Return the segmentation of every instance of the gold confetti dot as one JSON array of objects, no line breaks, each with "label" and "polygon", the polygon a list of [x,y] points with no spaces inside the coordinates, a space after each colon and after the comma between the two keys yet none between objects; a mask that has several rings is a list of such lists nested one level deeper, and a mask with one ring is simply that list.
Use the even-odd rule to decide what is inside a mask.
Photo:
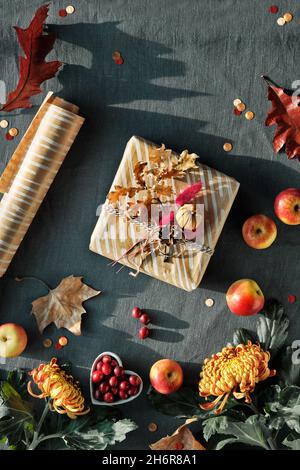
[{"label": "gold confetti dot", "polygon": [[153,423],[149,423],[148,428],[148,429],[150,432],[154,432],[157,431],[158,427],[156,423],[152,422]]},{"label": "gold confetti dot", "polygon": [[115,60],[117,60],[121,58],[121,53],[118,51],[114,51],[112,55],[112,59]]},{"label": "gold confetti dot", "polygon": [[288,23],[292,21],[293,17],[293,15],[289,12],[288,12],[283,15],[283,19]]},{"label": "gold confetti dot", "polygon": [[13,128],[9,129],[8,133],[13,137],[15,137],[19,134],[19,130],[16,128]]},{"label": "gold confetti dot", "polygon": [[246,109],[246,105],[242,102],[240,103],[235,107],[240,111],[242,112]]},{"label": "gold confetti dot", "polygon": [[285,17],[280,17],[277,19],[277,23],[280,27],[281,26],[285,25],[286,21],[284,18]]},{"label": "gold confetti dot", "polygon": [[215,303],[213,299],[211,298],[207,298],[205,301],[205,305],[210,308],[211,307],[213,307],[214,303]]},{"label": "gold confetti dot", "polygon": [[4,119],[0,121],[0,127],[4,129],[8,127],[9,124],[7,120]]},{"label": "gold confetti dot", "polygon": [[75,12],[75,7],[72,5],[70,5],[65,8],[65,9],[67,13],[71,15],[72,14]]},{"label": "gold confetti dot", "polygon": [[233,146],[230,142],[226,142],[225,144],[224,142],[223,148],[225,152],[230,152],[232,150]]},{"label": "gold confetti dot", "polygon": [[247,111],[245,114],[245,118],[248,120],[253,120],[255,115],[254,112],[250,111]]},{"label": "gold confetti dot", "polygon": [[43,342],[43,346],[46,348],[50,348],[52,345],[52,340],[49,338],[45,339]]},{"label": "gold confetti dot", "polygon": [[59,344],[63,347],[67,345],[68,343],[68,338],[64,336],[61,336],[58,341]]},{"label": "gold confetti dot", "polygon": [[236,107],[242,103],[243,102],[239,99],[235,99],[233,102],[234,107]]}]

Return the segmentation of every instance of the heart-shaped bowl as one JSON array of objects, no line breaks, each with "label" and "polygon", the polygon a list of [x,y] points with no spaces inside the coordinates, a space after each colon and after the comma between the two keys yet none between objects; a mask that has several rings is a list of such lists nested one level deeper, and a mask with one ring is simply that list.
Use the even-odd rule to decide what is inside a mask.
[{"label": "heart-shaped bowl", "polygon": [[140,380],[140,384],[138,393],[126,399],[121,399],[117,400],[112,403],[107,403],[103,401],[97,400],[94,397],[94,385],[92,381],[92,373],[96,370],[96,366],[103,356],[108,355],[112,357],[112,358],[116,360],[120,367],[124,367],[121,358],[116,354],[112,352],[108,351],[104,352],[97,356],[93,363],[91,370],[90,377],[90,389],[91,401],[93,405],[108,406],[112,406],[125,404],[130,402],[137,398],[141,393],[143,389],[143,383],[142,379],[138,373],[128,370],[124,370],[127,375],[132,375],[137,376]]}]

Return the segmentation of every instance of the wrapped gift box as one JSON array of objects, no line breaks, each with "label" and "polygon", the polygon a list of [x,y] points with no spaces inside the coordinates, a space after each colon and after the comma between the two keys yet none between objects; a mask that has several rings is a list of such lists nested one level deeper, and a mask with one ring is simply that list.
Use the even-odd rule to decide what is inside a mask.
[{"label": "wrapped gift box", "polygon": [[[187,291],[192,291],[199,285],[204,274],[207,266],[239,188],[239,183],[234,179],[214,169],[200,163],[196,169],[189,170],[183,179],[173,181],[175,190],[179,191],[184,184],[189,185],[196,182],[201,181],[202,189],[194,202],[204,205],[204,231],[203,248],[191,249],[187,248],[181,253],[167,261],[159,251],[153,250],[142,262],[140,271],[153,277],[176,286]],[[91,238],[90,249],[95,252],[136,270],[136,263],[124,255],[141,237],[144,229],[133,221],[128,219],[119,211],[113,211],[110,202],[106,200]],[[134,135],[128,142],[120,165],[112,185],[111,192],[117,186],[135,186],[134,168],[136,163],[149,161],[149,152],[159,146]]]}]

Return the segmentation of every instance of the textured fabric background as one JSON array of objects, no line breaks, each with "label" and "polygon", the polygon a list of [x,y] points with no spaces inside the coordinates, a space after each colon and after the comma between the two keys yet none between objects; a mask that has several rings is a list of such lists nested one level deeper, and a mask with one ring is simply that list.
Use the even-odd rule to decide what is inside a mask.
[{"label": "textured fabric background", "polygon": [[[260,252],[246,247],[241,236],[241,224],[250,214],[263,213],[273,216],[273,199],[279,191],[290,186],[299,186],[299,161],[288,162],[284,154],[274,155],[271,144],[274,130],[264,127],[264,119],[269,105],[260,75],[266,74],[282,86],[291,87],[292,82],[300,78],[300,6],[298,0],[278,1],[280,12],[291,11],[295,18],[289,25],[278,27],[276,17],[267,11],[272,1],[256,0],[72,0],[76,14],[60,19],[57,11],[68,3],[54,0],[49,19],[49,28],[57,33],[58,39],[52,56],[67,63],[58,77],[48,82],[43,91],[50,89],[80,106],[86,122],[73,148],[66,160],[5,277],[0,280],[0,322],[13,321],[23,324],[29,335],[29,345],[22,358],[3,364],[3,368],[17,365],[32,366],[31,359],[46,360],[57,352],[43,349],[34,318],[30,313],[32,300],[46,293],[40,284],[29,281],[20,284],[14,281],[15,276],[32,275],[42,279],[54,288],[66,274],[83,275],[86,282],[104,293],[86,303],[87,314],[83,316],[83,333],[81,337],[70,337],[70,344],[57,354],[59,358],[71,360],[76,366],[74,371],[87,385],[89,368],[97,354],[105,350],[118,352],[128,367],[141,373],[148,388],[147,374],[151,363],[163,357],[174,358],[182,363],[187,381],[196,384],[200,366],[205,356],[217,351],[231,339],[234,327],[254,328],[256,318],[237,318],[228,311],[224,294],[231,282],[244,277],[255,278],[268,298],[274,296],[285,304],[292,324],[291,340],[300,336],[299,304],[287,305],[287,294],[293,293],[299,296],[299,227],[288,227],[278,222],[278,239],[270,249]],[[116,275],[116,269],[108,267],[108,260],[88,251],[90,236],[96,221],[96,208],[104,199],[117,169],[126,143],[133,133],[180,151],[186,148],[200,155],[202,161],[236,178],[241,184],[241,189],[200,288],[190,294],[140,274],[137,280],[129,276],[126,268]],[[12,25],[27,26],[36,8],[42,4],[39,0],[1,0],[0,35],[1,78],[10,90],[15,87],[18,75],[17,57],[19,49]],[[139,449],[173,431],[178,423],[152,411],[145,394],[136,401],[123,407],[124,414],[134,419],[140,427],[119,448]],[[136,304],[150,312],[154,324],[150,338],[143,342],[137,338],[138,324],[130,316],[130,310]],[[257,115],[252,122],[232,114],[232,99],[242,98]],[[35,109],[9,113],[8,120],[24,133],[35,111]],[[1,129],[0,171],[4,168],[18,141],[6,142]],[[115,65],[111,57],[113,50],[120,50],[125,60],[123,67]],[[43,335],[56,341],[61,332],[50,326]],[[222,150],[223,142],[233,141],[233,151],[228,155]],[[147,429],[147,423],[157,421],[158,431],[152,435]],[[208,296],[215,300],[215,306],[209,310],[203,303]],[[44,93],[34,99],[36,104],[41,103]]]}]

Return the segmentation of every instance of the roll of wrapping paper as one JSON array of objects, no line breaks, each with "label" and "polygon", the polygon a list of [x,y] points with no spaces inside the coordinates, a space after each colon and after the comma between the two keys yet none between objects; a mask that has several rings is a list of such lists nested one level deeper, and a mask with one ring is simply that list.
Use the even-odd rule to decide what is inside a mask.
[{"label": "roll of wrapping paper", "polygon": [[0,278],[4,275],[12,259],[21,243],[47,192],[62,164],[84,121],[78,114],[80,108],[55,96],[50,92],[39,109],[0,178],[0,192],[4,194],[0,203]]}]

